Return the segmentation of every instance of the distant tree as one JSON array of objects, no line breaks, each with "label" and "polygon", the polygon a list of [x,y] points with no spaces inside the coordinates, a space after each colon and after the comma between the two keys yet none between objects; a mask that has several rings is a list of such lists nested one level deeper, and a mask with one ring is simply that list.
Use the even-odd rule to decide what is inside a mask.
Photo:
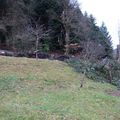
[{"label": "distant tree", "polygon": [[42,39],[46,37],[48,37],[50,30],[48,31],[47,29],[46,31],[44,25],[40,25],[38,21],[36,21],[32,20],[29,24],[29,26],[27,28],[28,32],[30,32],[35,38],[35,47],[36,59],[38,59],[38,54],[39,48],[42,46],[40,44]]},{"label": "distant tree", "polygon": [[101,32],[100,38],[102,46],[104,46],[105,52],[106,55],[110,58],[112,58],[113,53],[113,49],[112,45],[111,36],[110,37],[108,30],[107,32],[107,28],[104,23],[105,22],[103,22],[100,28],[100,32]]},{"label": "distant tree", "polygon": [[6,0],[6,13],[2,18],[3,23],[7,31],[7,37],[6,35],[7,41],[8,46],[11,46],[13,50],[16,50],[16,45],[18,41],[19,37],[18,39],[18,36],[22,36],[23,30],[27,22],[27,17],[24,11],[26,8],[25,3],[24,5],[24,1],[20,0],[21,1],[15,0]]},{"label": "distant tree", "polygon": [[0,18],[6,14],[7,4],[7,0],[0,0]]},{"label": "distant tree", "polygon": [[69,0],[62,0],[61,2],[62,6],[61,21],[63,25],[65,32],[65,41],[66,47],[65,54],[68,55],[69,54],[69,50],[70,38],[70,31],[72,27],[77,27],[72,25],[74,25],[73,22],[74,20],[78,20],[76,14],[76,7],[78,7],[78,4],[76,0],[71,1]]},{"label": "distant tree", "polygon": [[51,29],[52,31],[49,36],[50,36],[51,39],[44,41],[47,43],[45,43],[48,47],[49,45],[50,50],[55,50],[61,48],[58,46],[62,46],[58,44],[61,43],[61,44],[63,43],[59,41],[63,40],[62,37],[62,35],[60,35],[61,27],[60,21],[59,23],[58,20],[56,20],[59,15],[60,17],[60,9],[61,9],[58,3],[59,0],[35,0],[33,4],[32,5],[32,9],[34,10],[35,14],[31,16],[33,16],[33,19],[37,20],[37,19],[41,18],[41,24],[45,24],[43,25],[47,28],[45,29]]}]

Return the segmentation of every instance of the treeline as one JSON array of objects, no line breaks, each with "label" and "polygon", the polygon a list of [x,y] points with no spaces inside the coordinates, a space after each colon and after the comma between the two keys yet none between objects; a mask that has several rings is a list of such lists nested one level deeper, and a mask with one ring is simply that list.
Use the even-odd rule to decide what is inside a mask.
[{"label": "treeline", "polygon": [[[59,51],[60,51],[66,54],[66,55],[71,54],[79,53],[80,51],[81,56],[83,56],[89,59],[93,59],[91,58],[97,59],[103,57],[112,57],[112,47],[111,38],[104,23],[100,26],[100,27],[96,25],[96,21],[94,17],[91,15],[86,14],[88,13],[82,13],[78,3],[76,0],[0,0],[0,40],[1,46],[5,44],[7,48],[11,49],[15,51],[43,51],[47,52],[54,51],[52,52]],[[71,43],[73,46],[72,50],[70,47]],[[75,49],[74,47],[75,44]]]}]

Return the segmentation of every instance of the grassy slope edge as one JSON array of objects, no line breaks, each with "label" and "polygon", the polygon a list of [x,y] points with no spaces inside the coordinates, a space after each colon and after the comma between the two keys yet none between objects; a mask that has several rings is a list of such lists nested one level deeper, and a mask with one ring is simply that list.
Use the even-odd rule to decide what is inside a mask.
[{"label": "grassy slope edge", "polygon": [[97,83],[87,79],[84,87],[82,88],[78,87],[83,76],[77,73],[70,67],[65,63],[57,61],[43,60],[38,60],[23,58],[19,58],[1,57],[0,55],[0,120],[120,120],[120,97],[109,96],[106,92],[107,91],[117,90],[115,87],[109,84],[105,83]]}]

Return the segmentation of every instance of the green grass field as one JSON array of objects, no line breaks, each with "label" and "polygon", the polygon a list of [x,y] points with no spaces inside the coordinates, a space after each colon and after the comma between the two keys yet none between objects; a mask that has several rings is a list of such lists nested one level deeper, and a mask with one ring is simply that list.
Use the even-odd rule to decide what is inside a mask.
[{"label": "green grass field", "polygon": [[82,80],[83,76],[77,73],[65,63],[57,61],[43,60],[39,60],[23,58],[19,58],[1,57],[0,55],[0,120],[120,120],[120,97],[117,97],[107,94],[107,91],[115,91],[116,87],[106,83],[98,83],[91,80],[85,79],[85,83],[83,88],[80,88],[80,80]]}]

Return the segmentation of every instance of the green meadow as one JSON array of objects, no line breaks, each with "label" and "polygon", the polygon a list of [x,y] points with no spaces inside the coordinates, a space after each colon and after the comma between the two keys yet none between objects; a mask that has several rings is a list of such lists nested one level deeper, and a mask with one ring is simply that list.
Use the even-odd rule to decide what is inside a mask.
[{"label": "green meadow", "polygon": [[75,72],[73,68],[69,67],[66,63],[55,60],[38,60],[25,58],[3,57],[0,56],[0,120],[120,120],[120,96],[113,96],[107,93],[110,91],[116,91],[117,89],[116,87],[106,83],[95,82],[86,78],[85,77],[85,82],[83,88],[80,88],[80,82],[83,78],[83,75]]}]

